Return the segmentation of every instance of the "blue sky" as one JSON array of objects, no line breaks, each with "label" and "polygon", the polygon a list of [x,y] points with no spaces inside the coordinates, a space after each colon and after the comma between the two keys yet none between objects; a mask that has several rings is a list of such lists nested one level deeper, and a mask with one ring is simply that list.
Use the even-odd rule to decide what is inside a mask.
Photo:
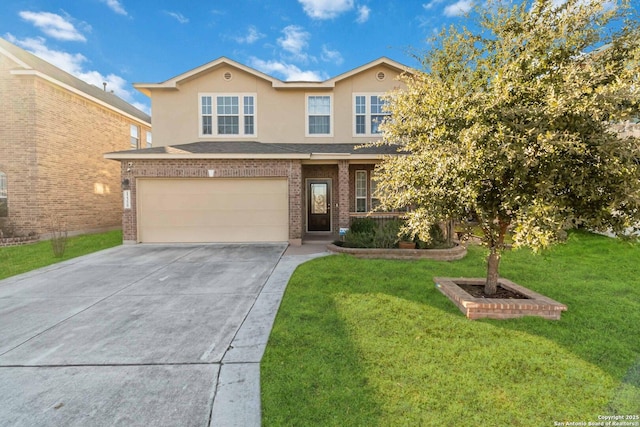
[{"label": "blue sky", "polygon": [[426,47],[426,39],[445,24],[461,20],[460,15],[472,6],[471,0],[388,1],[383,0],[238,0],[233,2],[217,0],[202,1],[138,0],[3,0],[0,4],[0,36],[98,87],[107,82],[108,88],[126,100],[148,112],[150,101],[131,86],[135,82],[161,82],[222,56],[228,57],[283,80],[323,80],[350,70],[385,55],[410,67],[418,65],[408,53],[411,49],[421,50]]},{"label": "blue sky", "polygon": [[131,84],[139,82],[152,83],[161,82],[220,57],[225,56],[283,80],[324,80],[350,70],[382,56],[388,57],[409,66],[419,66],[410,53],[428,48],[426,40],[446,25],[462,23],[462,15],[474,5],[474,0],[238,0],[234,1],[108,0],[3,0],[0,4],[0,36],[88,82],[101,88],[104,81],[116,94],[145,111],[149,112],[149,99],[134,89]]}]

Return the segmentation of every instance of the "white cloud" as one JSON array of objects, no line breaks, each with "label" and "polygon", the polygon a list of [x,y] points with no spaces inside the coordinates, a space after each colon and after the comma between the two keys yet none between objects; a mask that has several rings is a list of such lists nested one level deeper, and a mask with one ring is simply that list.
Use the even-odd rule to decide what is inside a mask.
[{"label": "white cloud", "polygon": [[70,20],[57,14],[46,12],[40,12],[20,11],[19,16],[23,19],[31,23],[40,29],[44,33],[58,40],[71,41],[86,41],[86,38],[78,31]]},{"label": "white cloud", "polygon": [[100,0],[104,3],[113,11],[118,14],[125,15],[123,16],[128,16],[127,12],[122,5],[119,0]]},{"label": "white cloud", "polygon": [[471,10],[474,4],[473,0],[460,0],[455,3],[447,6],[444,9],[444,15],[450,17],[461,16],[465,14]]},{"label": "white cloud", "polygon": [[[614,9],[616,6],[616,1],[614,0],[605,0],[601,2],[601,5],[604,11],[608,11]],[[566,0],[552,0],[552,4],[556,7],[562,6],[562,5],[566,3]],[[578,2],[578,5],[583,4],[583,5],[587,3],[587,0]]]},{"label": "white cloud", "polygon": [[294,60],[303,62],[307,61],[308,56],[304,51],[308,46],[308,40],[310,37],[310,33],[306,32],[302,27],[294,25],[289,25],[282,30],[284,37],[278,38],[278,45],[284,50],[292,55]]},{"label": "white cloud", "polygon": [[178,12],[165,11],[165,14],[172,17],[177,20],[180,24],[185,24],[189,22],[189,19],[185,17],[185,16]]},{"label": "white cloud", "polygon": [[331,19],[354,8],[354,0],[297,0],[301,3],[306,14],[315,19]]},{"label": "white cloud", "polygon": [[89,61],[85,56],[79,53],[73,54],[48,48],[45,43],[45,39],[39,38],[16,39],[12,34],[7,34],[6,38],[11,42],[34,54],[44,60],[88,83],[103,89],[103,83],[106,82],[108,91],[113,91],[116,95],[145,112],[149,111],[148,106],[134,101],[133,92],[127,88],[130,86],[126,80],[119,76],[111,73],[106,75],[94,70],[87,70],[85,65]]},{"label": "white cloud", "polygon": [[422,5],[425,10],[429,10],[433,8],[435,6],[443,2],[445,0],[433,0],[428,3],[426,3]]},{"label": "white cloud", "polygon": [[240,43],[252,44],[261,39],[265,37],[264,33],[260,33],[258,29],[254,26],[249,26],[246,35],[236,37],[233,39]]},{"label": "white cloud", "polygon": [[312,71],[309,70],[305,71],[292,64],[288,64],[276,61],[266,61],[253,57],[250,61],[251,66],[267,74],[274,74],[282,76],[284,81],[323,81],[328,78],[324,72]]},{"label": "white cloud", "polygon": [[365,5],[363,5],[358,7],[358,16],[356,20],[357,23],[363,23],[367,21],[368,21],[370,15],[371,9]]},{"label": "white cloud", "polygon": [[322,50],[321,59],[326,62],[330,62],[335,64],[340,66],[343,62],[343,58],[340,52],[336,50],[330,50],[326,45],[322,45]]}]

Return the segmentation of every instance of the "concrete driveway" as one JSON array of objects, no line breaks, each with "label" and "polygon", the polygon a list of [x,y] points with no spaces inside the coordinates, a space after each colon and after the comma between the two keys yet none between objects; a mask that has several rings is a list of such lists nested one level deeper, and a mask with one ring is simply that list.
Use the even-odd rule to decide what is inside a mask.
[{"label": "concrete driveway", "polygon": [[287,245],[254,244],[250,245],[146,245],[122,246],[0,281],[0,425],[23,426],[96,426],[100,425],[163,426],[259,425],[259,362],[286,283],[295,266],[309,258],[282,257]]}]

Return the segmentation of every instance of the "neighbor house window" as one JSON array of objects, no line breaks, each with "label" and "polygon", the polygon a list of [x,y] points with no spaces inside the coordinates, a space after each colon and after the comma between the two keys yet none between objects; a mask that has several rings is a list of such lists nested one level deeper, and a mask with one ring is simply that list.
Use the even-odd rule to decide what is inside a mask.
[{"label": "neighbor house window", "polygon": [[0,217],[8,217],[8,199],[7,182],[7,178],[5,173],[0,171]]},{"label": "neighbor house window", "polygon": [[355,192],[356,208],[356,212],[367,212],[367,170],[357,170],[355,173]]},{"label": "neighbor house window", "polygon": [[387,102],[381,94],[356,94],[354,97],[354,134],[357,136],[368,136],[380,134],[379,126],[390,114],[386,109]]},{"label": "neighbor house window", "polygon": [[151,148],[152,146],[152,133],[150,132],[146,132],[146,148]]},{"label": "neighbor house window", "polygon": [[330,136],[332,132],[331,124],[332,104],[332,97],[329,95],[307,95],[307,115],[307,136]]},{"label": "neighbor house window", "polygon": [[136,150],[139,146],[139,138],[140,132],[138,126],[134,125],[130,125],[130,140],[131,148]]},{"label": "neighbor house window", "polygon": [[256,136],[255,121],[256,110],[255,101],[255,95],[251,94],[219,94],[215,95],[200,95],[200,127],[201,136],[216,136],[220,135],[231,136]]}]

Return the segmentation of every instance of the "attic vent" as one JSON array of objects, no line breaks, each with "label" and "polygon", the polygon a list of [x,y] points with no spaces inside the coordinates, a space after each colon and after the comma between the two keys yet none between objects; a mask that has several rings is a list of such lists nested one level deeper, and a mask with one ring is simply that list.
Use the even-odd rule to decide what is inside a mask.
[{"label": "attic vent", "polygon": [[223,77],[225,81],[228,81],[232,80],[232,76],[233,77],[231,72],[228,71],[224,73]]},{"label": "attic vent", "polygon": [[386,77],[384,72],[380,71],[381,72],[378,72],[376,76],[377,80],[382,81],[386,78],[384,77]]}]

